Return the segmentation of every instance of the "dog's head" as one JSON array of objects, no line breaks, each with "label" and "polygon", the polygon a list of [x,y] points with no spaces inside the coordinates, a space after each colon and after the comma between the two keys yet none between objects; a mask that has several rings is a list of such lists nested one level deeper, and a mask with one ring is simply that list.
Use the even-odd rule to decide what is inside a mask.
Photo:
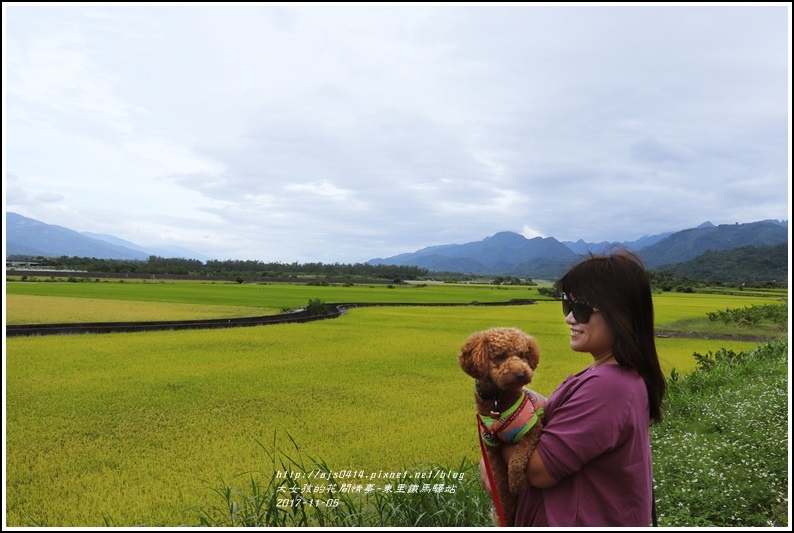
[{"label": "dog's head", "polygon": [[458,361],[464,372],[478,380],[492,383],[501,390],[508,390],[518,388],[530,383],[539,362],[540,351],[537,343],[533,337],[516,328],[498,327],[474,333],[467,340],[458,355]]}]

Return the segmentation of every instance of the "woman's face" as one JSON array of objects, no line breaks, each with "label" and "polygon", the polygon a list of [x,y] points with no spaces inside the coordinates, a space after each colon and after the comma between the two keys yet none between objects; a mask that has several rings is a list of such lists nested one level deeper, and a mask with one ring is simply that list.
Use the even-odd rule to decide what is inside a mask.
[{"label": "woman's face", "polygon": [[578,323],[574,317],[572,312],[567,315],[565,319],[570,328],[570,346],[572,350],[579,352],[587,352],[591,353],[596,361],[600,360],[611,355],[611,351],[614,343],[614,335],[611,329],[608,325],[602,313],[597,311],[592,313],[587,323]]}]

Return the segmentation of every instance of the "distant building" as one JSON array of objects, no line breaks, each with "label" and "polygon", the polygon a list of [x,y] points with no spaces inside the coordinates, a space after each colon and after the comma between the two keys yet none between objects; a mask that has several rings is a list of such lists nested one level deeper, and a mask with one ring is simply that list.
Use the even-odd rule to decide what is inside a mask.
[{"label": "distant building", "polygon": [[10,260],[12,261],[6,260],[6,268],[26,267],[37,266],[41,265],[39,261],[16,261]]}]

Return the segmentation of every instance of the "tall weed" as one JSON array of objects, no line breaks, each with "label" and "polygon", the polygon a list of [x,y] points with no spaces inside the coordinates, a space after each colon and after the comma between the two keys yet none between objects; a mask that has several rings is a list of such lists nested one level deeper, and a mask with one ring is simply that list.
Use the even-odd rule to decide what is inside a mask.
[{"label": "tall weed", "polygon": [[652,428],[655,487],[660,526],[688,526],[769,526],[784,519],[778,507],[789,491],[787,474],[789,457],[788,426],[788,340],[770,342],[748,352],[735,353],[723,350],[709,356],[695,355],[699,363],[698,370],[685,377],[677,373],[670,374],[664,422]]},{"label": "tall weed", "polygon": [[322,460],[314,459],[302,453],[292,437],[288,435],[293,448],[289,453],[276,447],[276,433],[270,449],[259,443],[271,459],[273,472],[245,473],[248,480],[246,492],[224,483],[219,487],[208,487],[219,503],[196,506],[200,525],[214,527],[411,527],[461,527],[490,525],[491,502],[480,486],[477,464],[465,459],[454,469],[433,465],[406,468],[386,475],[399,475],[399,479],[372,479],[375,473],[348,470],[334,471]]}]

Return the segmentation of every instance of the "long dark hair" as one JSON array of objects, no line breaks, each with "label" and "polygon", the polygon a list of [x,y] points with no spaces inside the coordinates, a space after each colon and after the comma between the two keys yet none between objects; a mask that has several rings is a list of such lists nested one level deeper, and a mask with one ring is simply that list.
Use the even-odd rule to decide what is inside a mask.
[{"label": "long dark hair", "polygon": [[653,303],[649,275],[641,259],[637,254],[625,249],[618,248],[604,255],[591,254],[581,262],[570,269],[559,281],[564,294],[586,300],[601,312],[615,337],[612,353],[619,364],[636,370],[645,381],[648,393],[651,419],[658,423],[662,420],[662,404],[666,388],[666,381],[661,369],[655,344]]}]

